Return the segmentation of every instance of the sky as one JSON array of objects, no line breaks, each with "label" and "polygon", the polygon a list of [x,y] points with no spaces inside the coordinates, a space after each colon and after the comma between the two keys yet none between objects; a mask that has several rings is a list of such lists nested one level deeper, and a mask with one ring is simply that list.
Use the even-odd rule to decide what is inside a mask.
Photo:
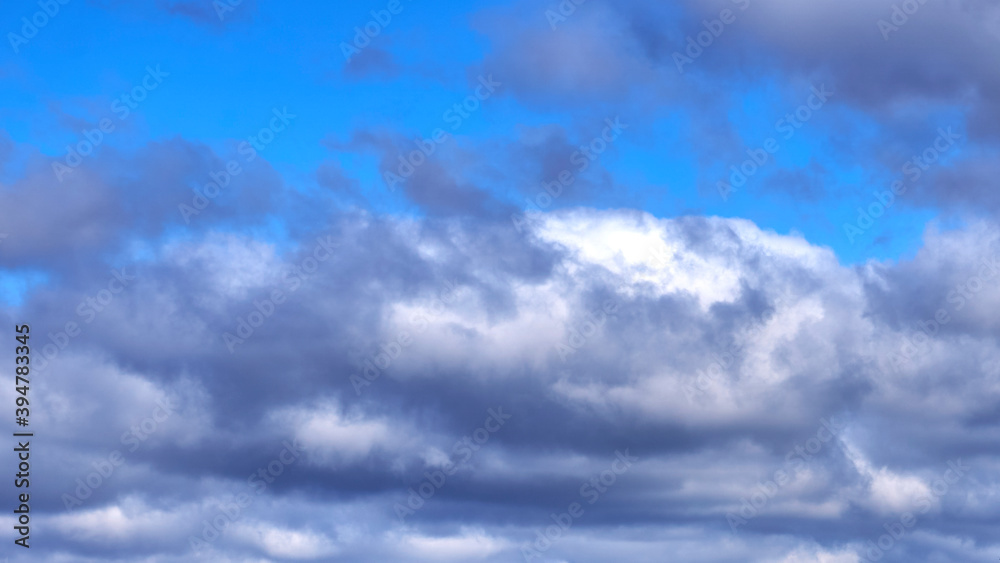
[{"label": "sky", "polygon": [[[4,505],[16,509],[30,492],[30,535],[19,530],[21,512],[0,515],[7,561],[52,562],[420,562],[987,562],[1000,558],[1000,455],[995,440],[1000,420],[1000,249],[1000,73],[1000,5],[986,0],[654,0],[275,2],[259,0],[24,0],[0,6],[0,268],[1,366],[20,365],[16,327],[30,326],[30,391],[19,392],[11,374],[0,388],[0,403],[12,409],[27,394],[30,437],[30,485],[7,481]],[[17,474],[17,436],[0,465]]]}]

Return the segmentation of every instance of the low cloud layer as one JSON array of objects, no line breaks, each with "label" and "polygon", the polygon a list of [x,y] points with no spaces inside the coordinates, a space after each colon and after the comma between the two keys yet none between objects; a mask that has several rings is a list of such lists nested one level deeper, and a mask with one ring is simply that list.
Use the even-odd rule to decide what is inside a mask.
[{"label": "low cloud layer", "polygon": [[[953,560],[976,560],[989,554],[996,360],[991,304],[1000,299],[999,232],[985,224],[959,232],[927,231],[924,249],[910,261],[842,267],[832,252],[797,237],[764,232],[747,221],[695,217],[664,220],[639,212],[578,209],[529,216],[531,229],[519,235],[510,223],[374,220],[360,216],[335,220],[331,256],[303,278],[286,278],[314,245],[310,238],[284,251],[254,237],[212,234],[156,249],[135,266],[135,280],[83,329],[44,368],[37,430],[53,463],[41,466],[40,539],[77,558],[101,559],[111,546],[160,561],[242,559],[513,561],[527,548],[545,561],[658,560],[667,549],[694,561],[849,561],[908,511],[917,521],[885,560],[932,552]],[[17,313],[54,334],[74,310],[54,306],[77,298],[52,292],[30,301]],[[575,501],[582,511],[556,539],[538,540]],[[523,263],[507,264],[510,255],[476,251],[478,240],[508,241]],[[231,352],[224,339],[243,320],[258,325]],[[281,304],[266,305],[276,287],[289,294]],[[704,552],[706,542],[724,546],[720,552]],[[774,537],[774,529],[801,530]]]}]

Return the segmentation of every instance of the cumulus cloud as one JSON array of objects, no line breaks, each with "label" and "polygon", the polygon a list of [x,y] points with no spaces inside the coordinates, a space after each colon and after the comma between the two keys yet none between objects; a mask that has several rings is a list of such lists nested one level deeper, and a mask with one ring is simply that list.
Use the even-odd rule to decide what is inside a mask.
[{"label": "cumulus cloud", "polygon": [[[790,547],[781,560],[843,560],[858,532],[878,532],[884,519],[912,509],[931,484],[918,475],[938,475],[949,456],[975,458],[993,423],[975,420],[952,404],[988,406],[995,400],[997,349],[986,335],[993,323],[957,319],[928,337],[937,352],[916,354],[897,370],[888,369],[887,356],[908,335],[898,306],[873,288],[909,282],[911,269],[940,279],[939,289],[924,295],[930,305],[947,306],[946,290],[958,274],[942,263],[975,265],[976,250],[998,233],[985,225],[958,232],[928,231],[925,250],[908,262],[842,266],[831,252],[797,237],[767,232],[744,220],[709,218],[660,219],[635,211],[596,211],[582,208],[535,216],[520,243],[549,258],[546,273],[499,269],[490,253],[469,253],[471,241],[517,232],[510,223],[354,222],[351,236],[364,251],[341,250],[333,262],[273,313],[244,348],[231,355],[218,337],[231,321],[215,307],[189,312],[200,337],[192,342],[169,316],[139,314],[146,309],[174,308],[180,296],[169,287],[193,282],[235,311],[265,294],[277,271],[298,261],[295,249],[282,252],[253,241],[240,242],[237,251],[218,252],[220,238],[214,233],[155,254],[172,281],[141,279],[107,313],[119,319],[125,310],[148,321],[151,331],[187,350],[184,373],[138,366],[123,374],[130,343],[94,337],[85,344],[95,371],[137,387],[121,397],[155,396],[174,384],[187,393],[186,417],[206,408],[200,441],[176,432],[186,420],[167,421],[79,513],[50,516],[76,545],[98,545],[145,530],[183,528],[187,518],[162,503],[173,497],[194,501],[206,473],[234,494],[250,489],[246,479],[279,455],[281,439],[301,441],[306,460],[275,477],[225,539],[263,557],[352,560],[354,550],[389,533],[402,560],[508,560],[571,501],[583,502],[580,487],[609,467],[619,450],[639,457],[551,552],[588,561],[578,550],[617,513],[650,527],[666,518],[684,518],[693,529],[727,530],[726,516],[783,468],[791,474],[731,546],[734,553],[763,547],[768,529],[794,518],[824,547]],[[499,406],[511,413],[511,420],[484,444],[447,480],[404,529],[393,520],[391,506],[454,456],[452,445],[481,426],[487,408]],[[405,329],[412,334],[362,394],[356,393],[350,379]],[[322,525],[281,515],[310,512],[338,498],[358,500]],[[355,273],[388,246],[397,257],[370,292],[371,279]],[[829,416],[842,419],[845,435],[814,451],[810,438]],[[243,271],[240,291],[216,284],[207,272]],[[966,366],[962,378],[932,368],[942,354]],[[984,502],[987,493],[966,480],[949,493]],[[951,496],[941,497],[923,529],[931,535]],[[641,559],[661,547],[640,542],[621,548]],[[856,533],[829,525],[849,513],[862,524]],[[143,409],[101,423],[124,431]],[[987,303],[1000,295],[1000,286],[985,285],[972,297]],[[81,386],[74,391],[78,406],[97,397]],[[294,367],[283,360],[282,348],[299,350]],[[248,425],[262,430],[252,440],[237,430]],[[982,479],[991,466],[983,459],[972,471]],[[787,466],[797,447],[804,448],[795,468]],[[355,533],[343,532],[359,519],[368,523]],[[928,418],[942,422],[933,432],[922,428]],[[958,346],[956,330],[976,339]],[[72,488],[72,472],[58,481]],[[119,447],[112,432],[105,448]],[[255,395],[270,395],[267,409]],[[364,309],[344,305],[365,299]],[[29,300],[26,311],[44,312]],[[148,478],[162,483],[147,491]]]}]

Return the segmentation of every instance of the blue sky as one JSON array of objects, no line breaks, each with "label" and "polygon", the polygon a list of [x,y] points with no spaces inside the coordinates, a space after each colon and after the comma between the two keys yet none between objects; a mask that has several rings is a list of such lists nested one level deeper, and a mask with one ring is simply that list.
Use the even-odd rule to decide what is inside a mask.
[{"label": "blue sky", "polygon": [[[163,19],[154,8],[107,9],[79,1],[66,6],[35,40],[4,56],[15,87],[1,93],[11,140],[32,145],[49,158],[64,154],[66,144],[79,140],[83,127],[110,113],[110,103],[142,80],[148,66],[159,66],[170,76],[106,142],[108,147],[127,152],[146,142],[180,137],[224,152],[229,144],[259,130],[273,107],[286,107],[301,118],[268,149],[267,160],[289,180],[290,188],[306,191],[317,187],[312,172],[325,160],[338,160],[374,209],[396,212],[412,207],[398,194],[390,194],[374,172],[371,159],[327,149],[323,139],[344,139],[360,128],[385,128],[407,137],[426,136],[442,125],[441,112],[470,93],[470,69],[490,51],[491,39],[475,29],[497,6],[482,4],[471,10],[455,2],[416,8],[408,2],[366,49],[381,50],[407,69],[387,79],[385,68],[356,79],[348,76],[340,46],[354,37],[354,28],[371,20],[370,10],[385,8],[307,3],[290,10],[272,5],[241,4],[218,20],[200,26],[183,17]],[[712,89],[720,104],[711,109],[730,131],[705,131],[706,123],[690,119],[684,104],[676,100],[607,104],[605,115],[620,115],[632,129],[601,162],[602,168],[632,187],[587,196],[587,204],[602,208],[639,207],[664,218],[691,213],[748,218],[780,233],[800,232],[811,242],[832,247],[845,264],[911,255],[919,245],[924,224],[934,213],[918,203],[898,206],[873,232],[851,245],[841,227],[875,189],[883,189],[899,171],[857,156],[863,137],[876,144],[884,126],[835,94],[821,112],[782,146],[781,153],[729,203],[700,186],[713,186],[728,167],[746,158],[741,150],[710,144],[714,135],[731,135],[738,144],[748,149],[775,135],[775,122],[807,100],[810,84],[779,74],[719,78],[701,70],[717,52],[734,48],[735,38],[723,36],[682,75],[665,65],[658,68],[670,88]],[[471,145],[516,138],[518,128],[556,125],[577,133],[582,143],[588,125],[596,129],[601,111],[576,104],[526,104],[508,94],[493,100],[458,131],[459,141]],[[806,201],[773,187],[775,176],[808,167],[811,162],[825,169],[824,194]],[[924,143],[933,139],[936,123],[965,124],[960,106],[922,116]],[[849,122],[850,134],[841,147],[831,147],[831,132]],[[492,186],[495,196],[517,206],[502,186]]]}]

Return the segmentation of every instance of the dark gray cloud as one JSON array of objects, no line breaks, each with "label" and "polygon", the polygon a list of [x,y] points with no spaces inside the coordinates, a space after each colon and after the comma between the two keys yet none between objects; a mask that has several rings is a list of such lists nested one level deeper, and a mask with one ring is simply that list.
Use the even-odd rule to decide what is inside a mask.
[{"label": "dark gray cloud", "polygon": [[[120,248],[139,238],[157,237],[180,225],[198,231],[225,225],[230,227],[260,223],[268,211],[295,207],[294,197],[281,194],[282,180],[262,158],[248,159],[234,147],[230,154],[218,155],[204,145],[176,138],[150,144],[133,153],[122,153],[109,148],[81,160],[79,165],[60,174],[54,173],[53,164],[63,162],[30,154],[24,160],[25,174],[7,184],[0,184],[7,205],[0,208],[0,221],[11,234],[0,250],[7,266],[33,267],[42,265],[71,271],[76,267],[88,267],[90,257]],[[238,165],[235,175],[226,171],[231,162]]]}]

